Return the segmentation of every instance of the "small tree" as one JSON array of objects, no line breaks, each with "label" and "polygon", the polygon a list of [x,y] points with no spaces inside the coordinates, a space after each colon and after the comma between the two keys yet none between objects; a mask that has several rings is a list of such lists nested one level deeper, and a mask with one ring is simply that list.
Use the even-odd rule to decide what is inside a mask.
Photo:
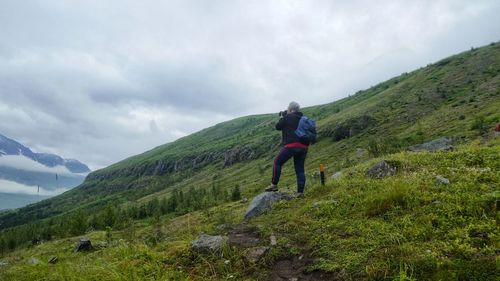
[{"label": "small tree", "polygon": [[3,237],[0,237],[0,256],[3,256],[6,249],[6,243]]},{"label": "small tree", "polygon": [[105,231],[106,229],[105,235],[107,243],[110,243],[112,240],[112,228],[110,226],[106,226]]},{"label": "small tree", "polygon": [[155,229],[155,239],[157,243],[161,241],[163,238],[163,234],[161,221],[161,217],[159,212],[158,212],[154,215]]},{"label": "small tree", "polygon": [[70,228],[69,230],[72,235],[77,235],[85,232],[85,231],[87,227],[85,215],[81,209],[78,209],[72,216],[70,222]]},{"label": "small tree", "polygon": [[105,227],[110,226],[108,227],[113,227],[115,223],[116,219],[116,214],[111,204],[108,204],[105,209],[102,218],[103,226]]},{"label": "small tree", "polygon": [[488,129],[487,123],[484,116],[478,116],[480,117],[476,117],[471,127],[471,129],[479,131],[477,132],[482,135],[483,134],[487,133]]},{"label": "small tree", "polygon": [[231,195],[231,200],[234,201],[241,200],[241,194],[240,189],[238,183],[233,189]]}]

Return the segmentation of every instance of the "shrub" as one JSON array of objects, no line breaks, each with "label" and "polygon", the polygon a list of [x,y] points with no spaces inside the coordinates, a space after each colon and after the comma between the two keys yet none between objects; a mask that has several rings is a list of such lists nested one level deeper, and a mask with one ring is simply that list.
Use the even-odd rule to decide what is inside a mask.
[{"label": "shrub", "polygon": [[408,198],[408,191],[404,188],[400,186],[396,186],[385,192],[376,194],[370,198],[366,205],[366,214],[370,217],[377,216],[385,213],[394,207],[398,206],[404,208],[408,206],[407,202]]},{"label": "shrub", "polygon": [[488,129],[488,127],[484,116],[478,116],[480,117],[476,117],[471,127],[472,130],[477,130],[478,133],[481,134],[487,133]]}]

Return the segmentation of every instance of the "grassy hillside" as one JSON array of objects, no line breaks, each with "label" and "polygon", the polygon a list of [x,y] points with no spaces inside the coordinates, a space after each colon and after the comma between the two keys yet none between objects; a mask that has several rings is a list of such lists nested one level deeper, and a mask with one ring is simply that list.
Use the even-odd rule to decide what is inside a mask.
[{"label": "grassy hillside", "polygon": [[[500,138],[483,145],[477,143],[461,146],[455,152],[416,153],[404,152],[383,157],[400,168],[397,175],[383,179],[372,179],[365,176],[367,168],[382,158],[373,159],[344,170],[342,177],[328,182],[326,186],[315,184],[307,189],[306,198],[277,203],[271,211],[246,225],[261,238],[261,244],[268,245],[271,234],[277,237],[277,244],[257,263],[247,261],[241,249],[228,247],[220,254],[200,256],[190,250],[189,243],[200,233],[225,234],[230,226],[241,223],[246,204],[235,202],[177,217],[166,216],[133,222],[121,231],[93,231],[86,234],[96,246],[96,250],[88,253],[71,253],[77,237],[59,240],[9,254],[3,260],[9,264],[0,268],[2,280],[244,280],[285,280],[275,278],[280,271],[279,265],[302,256],[307,256],[306,272],[328,272],[330,280],[498,280],[498,244],[499,240],[498,219],[498,187],[500,183]],[[451,185],[437,184],[435,175],[442,175],[450,179]],[[46,262],[52,254],[58,256],[59,262],[54,266]],[[41,262],[36,265],[29,264],[33,257]]]},{"label": "grassy hillside", "polygon": [[[356,163],[357,148],[382,147],[380,153],[394,152],[413,144],[444,135],[477,136],[483,127],[488,128],[500,119],[499,79],[500,65],[500,47],[498,43],[456,55],[410,73],[406,73],[344,99],[329,104],[306,108],[304,112],[318,121],[321,141],[311,152],[308,162],[313,165],[335,159],[332,163],[336,169]],[[83,185],[62,195],[19,210],[10,215],[0,216],[0,224],[5,227],[26,223],[34,218],[44,218],[66,213],[78,207],[95,210],[103,207],[109,202],[120,204],[136,200],[156,192],[164,193],[173,187],[187,187],[193,184],[191,177],[209,174],[231,172],[228,168],[224,169],[224,153],[233,149],[246,149],[252,154],[241,161],[250,167],[257,163],[265,170],[269,168],[266,161],[277,151],[279,143],[279,132],[272,130],[278,114],[243,117],[223,123],[125,160],[90,175]],[[263,179],[262,174],[251,177],[256,180]],[[479,123],[481,128],[471,129],[474,123]],[[346,138],[346,131],[354,134]],[[237,177],[232,182],[241,182]]]},{"label": "grassy hillside", "polygon": [[[214,225],[224,222],[238,223],[245,207],[233,195],[240,191],[243,197],[252,197],[269,183],[272,158],[279,148],[280,133],[272,130],[278,114],[243,117],[223,123],[125,160],[91,174],[84,184],[59,196],[13,211],[0,214],[0,247],[4,253],[42,241],[57,240],[28,250],[19,250],[9,253],[9,260],[17,266],[8,267],[6,276],[22,278],[15,273],[24,266],[22,257],[16,261],[16,257],[50,253],[49,245],[55,245],[55,251],[66,258],[72,240],[58,239],[86,233],[101,240],[104,233],[92,230],[114,229],[107,232],[118,237],[131,232],[127,229],[132,225],[137,233],[129,246],[113,240],[113,247],[103,246],[99,254],[89,254],[87,258],[108,264],[105,268],[99,267],[80,255],[74,255],[66,261],[68,267],[84,258],[87,271],[100,276],[99,270],[118,270],[127,265],[117,260],[116,255],[130,256],[129,262],[135,263],[135,251],[147,253],[149,265],[162,267],[151,270],[162,276],[179,273],[156,259],[170,246],[178,250],[171,257],[195,272],[182,275],[202,279],[207,275],[216,280],[221,274],[218,267],[210,274],[205,266],[186,265],[191,258],[186,242],[200,231],[214,231]],[[421,209],[430,216],[432,206],[425,209],[420,201],[415,203],[406,195],[427,198],[425,186],[432,183],[433,162],[443,161],[442,170],[454,167],[446,154],[396,154],[411,145],[445,135],[459,136],[468,141],[480,138],[500,120],[500,44],[496,43],[456,55],[410,73],[406,73],[339,101],[303,109],[307,115],[317,120],[320,142],[310,149],[306,165],[310,198],[304,201],[304,208],[323,197],[354,196],[358,205],[343,206],[346,225],[352,216],[382,235],[402,235],[407,238],[395,237],[399,241],[410,241],[420,248],[421,241],[407,233],[395,234],[396,228],[379,224],[378,218],[390,212],[393,205],[390,201],[382,212],[364,210],[366,206],[384,204],[384,194],[394,194],[396,202],[406,213],[393,213],[395,220],[417,221]],[[373,261],[365,258],[373,252],[361,252],[348,257],[344,264],[310,247],[314,241],[306,239],[298,244],[312,256],[326,262],[316,263],[311,267],[335,273],[340,268],[356,280],[356,274],[372,280],[382,279],[380,274],[356,273],[381,262],[386,256],[376,252]],[[366,179],[359,173],[375,158],[390,154],[403,164],[411,160],[410,169],[387,181],[375,182]],[[318,181],[316,169],[320,163],[325,163],[329,174],[339,170],[352,169],[354,177],[330,184],[330,189],[313,188]],[[296,219],[320,225],[329,225],[319,217],[309,217],[308,210],[296,211],[291,203],[265,218],[282,218],[286,212],[292,212]],[[480,146],[464,148],[465,154],[474,158],[498,151],[498,145],[493,143],[491,148]],[[473,196],[465,190],[475,188],[479,179],[475,178],[448,192],[460,196]],[[147,233],[155,225],[161,225],[165,236],[156,241],[165,248],[158,249],[150,243],[158,239]],[[492,173],[480,195],[488,196],[498,184],[498,174]],[[288,165],[284,172],[281,186],[294,189],[293,169]],[[418,265],[395,254],[394,259],[401,261],[401,269],[406,275]],[[325,244],[325,250],[335,246],[346,247],[339,255],[348,255],[354,245]],[[385,276],[394,276],[399,268],[387,261]],[[41,268],[31,274],[43,274],[42,270],[53,270],[63,275],[66,268],[62,263],[55,269]],[[489,232],[489,242],[478,248],[493,247],[497,233]],[[129,268],[131,276],[121,277],[120,273],[111,279],[145,276]],[[343,218],[335,217],[333,208],[325,219],[336,223]],[[375,251],[387,247],[375,241],[369,248]],[[457,161],[472,169],[463,173],[476,173],[464,158]],[[315,237],[311,229],[304,228],[304,237]],[[497,167],[487,160],[484,167],[498,171]],[[461,200],[448,208],[464,209]],[[382,201],[368,202],[371,195],[380,196]],[[247,274],[236,266],[232,271],[241,276]],[[363,245],[369,237],[357,232],[363,240],[356,241]],[[328,241],[336,238],[318,236],[315,240]],[[185,225],[187,219],[189,227],[177,230],[176,224]],[[442,272],[456,270],[454,262]],[[451,221],[447,227],[456,228],[461,224]],[[267,274],[264,264],[256,271]],[[460,262],[469,260],[468,256],[455,260]],[[317,229],[318,234],[330,229]],[[491,261],[491,251],[485,252]],[[463,245],[460,239],[454,246]],[[484,224],[491,226],[491,219]]]}]

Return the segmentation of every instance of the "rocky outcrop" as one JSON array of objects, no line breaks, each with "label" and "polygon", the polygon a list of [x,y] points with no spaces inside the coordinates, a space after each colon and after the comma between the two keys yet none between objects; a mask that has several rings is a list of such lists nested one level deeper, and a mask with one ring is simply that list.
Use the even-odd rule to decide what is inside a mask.
[{"label": "rocky outcrop", "polygon": [[358,134],[369,127],[376,124],[376,120],[372,116],[366,115],[363,115],[346,120],[341,123],[336,124],[333,128],[325,130],[321,135],[328,137],[332,137],[334,141],[338,141],[344,139],[349,138]]},{"label": "rocky outcrop", "polygon": [[248,220],[252,218],[260,215],[270,208],[274,202],[282,200],[289,200],[294,198],[290,194],[277,192],[265,192],[258,195],[253,199],[248,208],[245,215],[245,220]]},{"label": "rocky outcrop", "polygon": [[454,149],[454,148],[453,144],[458,141],[458,137],[442,137],[428,142],[408,147],[408,150],[413,151],[428,151],[432,152],[441,151],[449,151]]},{"label": "rocky outcrop", "polygon": [[227,167],[239,162],[251,159],[253,158],[255,153],[254,152],[250,147],[237,147],[232,149],[231,149],[224,152],[224,167]]},{"label": "rocky outcrop", "polygon": [[243,146],[241,147],[236,147],[223,151],[206,152],[202,154],[190,155],[179,158],[167,158],[161,159],[151,162],[142,163],[137,165],[133,165],[119,169],[105,169],[93,172],[87,176],[86,181],[91,181],[112,179],[122,177],[158,176],[189,170],[202,168],[210,164],[217,162],[223,162],[223,166],[226,167],[230,166],[238,162],[245,161],[257,157],[259,153],[264,153],[255,150],[248,146]]},{"label": "rocky outcrop", "polygon": [[373,166],[369,169],[367,170],[366,175],[373,178],[383,178],[389,176],[395,175],[397,171],[397,167],[393,164],[391,164],[388,162],[384,160],[382,160],[382,161]]},{"label": "rocky outcrop", "polygon": [[93,249],[93,247],[90,240],[85,238],[81,238],[77,243],[75,246],[74,252],[77,253],[75,252],[85,251],[89,251]]},{"label": "rocky outcrop", "polygon": [[214,236],[203,234],[201,234],[196,240],[192,241],[191,246],[191,247],[195,252],[200,253],[210,253],[219,252],[221,251],[223,246],[226,242],[228,238],[218,235],[219,236]]}]

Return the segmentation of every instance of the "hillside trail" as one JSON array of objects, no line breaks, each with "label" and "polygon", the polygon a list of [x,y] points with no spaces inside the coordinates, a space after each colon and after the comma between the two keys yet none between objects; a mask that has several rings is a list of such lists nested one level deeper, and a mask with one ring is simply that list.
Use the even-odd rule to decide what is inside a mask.
[{"label": "hillside trail", "polygon": [[[271,281],[299,281],[346,280],[342,277],[346,274],[343,272],[336,274],[317,270],[311,272],[307,271],[308,267],[313,263],[314,259],[305,252],[303,254],[281,258],[274,261],[268,266],[268,275],[266,280]],[[257,227],[250,226],[245,222],[232,226],[228,231],[228,241],[230,246],[238,249],[244,252],[256,247],[276,247],[276,243],[273,243],[271,238],[262,237]]]}]

